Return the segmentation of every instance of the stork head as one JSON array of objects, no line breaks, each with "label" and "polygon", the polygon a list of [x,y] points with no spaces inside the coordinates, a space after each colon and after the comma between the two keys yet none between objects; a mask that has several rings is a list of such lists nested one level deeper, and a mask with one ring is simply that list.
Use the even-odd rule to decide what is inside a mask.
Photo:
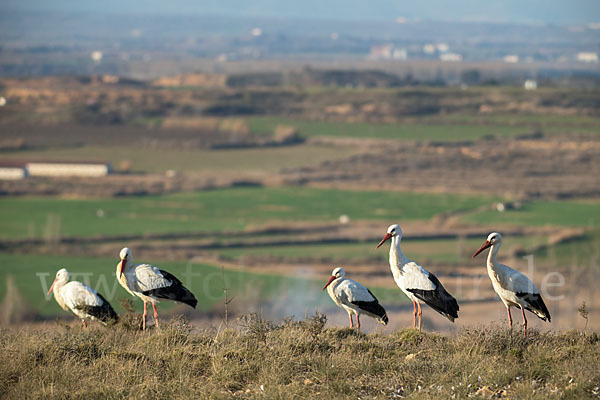
[{"label": "stork head", "polygon": [[382,245],[388,240],[393,237],[396,237],[401,238],[402,236],[402,231],[400,225],[396,224],[393,224],[388,227],[386,234],[376,247],[377,248],[378,248]]},{"label": "stork head", "polygon": [[123,273],[124,269],[127,264],[128,260],[131,260],[132,256],[131,255],[131,251],[129,248],[125,247],[120,251],[120,258],[121,260],[119,264],[119,278]]},{"label": "stork head", "polygon": [[131,250],[127,247],[125,247],[121,249],[120,254],[120,259],[123,260],[131,257]]},{"label": "stork head", "polygon": [[328,281],[322,289],[323,292],[335,279],[343,278],[345,275],[345,271],[340,267],[336,268],[332,271],[332,276],[330,277]]},{"label": "stork head", "polygon": [[472,258],[474,258],[484,250],[490,247],[495,245],[500,246],[502,242],[502,237],[500,233],[494,232],[489,234],[487,238],[485,243],[473,254]]},{"label": "stork head", "polygon": [[70,277],[69,272],[64,268],[63,268],[58,271],[57,271],[55,279],[50,288],[47,294],[49,295],[53,290],[55,286],[58,282],[63,284],[69,281]]}]

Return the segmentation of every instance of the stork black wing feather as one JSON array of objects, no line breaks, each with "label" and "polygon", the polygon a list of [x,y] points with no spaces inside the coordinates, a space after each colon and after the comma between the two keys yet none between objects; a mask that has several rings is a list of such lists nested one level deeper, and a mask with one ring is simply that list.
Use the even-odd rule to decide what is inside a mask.
[{"label": "stork black wing feather", "polygon": [[515,294],[516,296],[525,300],[529,305],[529,306],[524,307],[533,313],[543,320],[551,321],[551,317],[549,311],[546,306],[540,294],[538,293],[534,293],[520,292]]},{"label": "stork black wing feather", "polygon": [[433,282],[436,288],[432,290],[413,289],[409,288],[407,290],[415,295],[419,299],[423,301],[439,313],[443,315],[452,322],[458,317],[459,306],[455,298],[450,294],[446,290],[438,279],[431,273],[429,273],[429,280]]},{"label": "stork black wing feather", "polygon": [[362,310],[366,312],[374,315],[380,318],[386,325],[388,322],[388,318],[387,314],[385,310],[379,303],[377,299],[371,292],[369,289],[366,290],[370,293],[374,300],[369,302],[367,301],[351,301],[351,303],[357,306]]},{"label": "stork black wing feather", "polygon": [[108,323],[110,321],[118,321],[119,317],[110,304],[99,292],[97,295],[102,301],[104,303],[100,306],[92,306],[84,305],[77,307],[80,310],[91,316],[92,316],[104,323]]},{"label": "stork black wing feather", "polygon": [[195,308],[197,304],[197,300],[191,291],[184,287],[180,280],[173,275],[166,271],[160,270],[162,276],[173,283],[170,286],[143,291],[142,294],[149,296],[153,296],[162,299],[166,299],[181,302],[187,304],[192,307]]}]

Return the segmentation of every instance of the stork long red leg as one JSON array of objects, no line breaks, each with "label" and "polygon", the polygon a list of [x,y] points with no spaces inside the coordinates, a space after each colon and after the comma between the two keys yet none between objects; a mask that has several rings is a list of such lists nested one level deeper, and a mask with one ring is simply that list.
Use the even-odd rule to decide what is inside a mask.
[{"label": "stork long red leg", "polygon": [[418,327],[420,333],[421,332],[422,320],[422,310],[419,302],[417,302],[418,310],[419,323]]},{"label": "stork long red leg", "polygon": [[356,316],[357,324],[357,331],[360,331],[360,321],[358,313]]},{"label": "stork long red leg", "polygon": [[144,332],[146,328],[147,307],[147,303],[148,302],[144,301],[144,310],[142,322],[143,330]]},{"label": "stork long red leg", "polygon": [[416,329],[417,313],[417,305],[415,301],[413,299],[413,306],[414,310],[413,315],[413,329]]},{"label": "stork long red leg", "polygon": [[512,319],[511,315],[510,308],[508,305],[507,307],[508,321],[509,325],[509,329],[512,330]]},{"label": "stork long red leg", "polygon": [[350,328],[353,328],[354,326],[352,315],[351,313],[347,314],[349,315],[350,323]]},{"label": "stork long red leg", "polygon": [[82,321],[82,325],[83,329],[86,329],[87,327],[85,319],[83,320]]},{"label": "stork long red leg", "polygon": [[152,305],[154,313],[154,319],[156,327],[159,328],[158,315],[157,309],[154,303],[152,303]]},{"label": "stork long red leg", "polygon": [[521,309],[523,320],[524,337],[526,340],[527,336],[527,320],[525,316],[524,309],[522,306]]}]

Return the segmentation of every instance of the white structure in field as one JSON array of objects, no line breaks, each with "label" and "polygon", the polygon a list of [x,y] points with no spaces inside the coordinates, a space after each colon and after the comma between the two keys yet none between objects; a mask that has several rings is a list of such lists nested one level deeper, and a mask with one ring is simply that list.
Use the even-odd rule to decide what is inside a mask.
[{"label": "white structure in field", "polygon": [[27,175],[27,171],[24,163],[20,162],[12,162],[0,162],[0,180],[17,180],[24,179]]},{"label": "white structure in field", "polygon": [[407,50],[404,48],[400,48],[396,47],[392,44],[385,44],[383,45],[376,45],[372,46],[369,55],[369,59],[376,60],[398,60],[402,61],[407,60],[408,56]]},{"label": "white structure in field", "polygon": [[462,62],[463,58],[461,54],[455,53],[445,53],[440,55],[440,60],[444,62]]},{"label": "white structure in field", "polygon": [[581,52],[577,54],[577,61],[587,63],[598,63],[599,59],[598,54],[594,52]]},{"label": "white structure in field", "polygon": [[506,63],[518,63],[519,61],[519,56],[515,54],[510,54],[503,57],[503,61]]},{"label": "white structure in field", "polygon": [[99,162],[82,162],[41,161],[37,162],[31,162],[27,163],[27,171],[30,176],[61,177],[71,176],[74,177],[102,177],[108,175],[110,171],[110,164]]},{"label": "white structure in field", "polygon": [[90,55],[90,57],[95,63],[99,63],[102,59],[103,58],[103,54],[101,51],[95,50],[97,51],[93,51]]},{"label": "white structure in field", "polygon": [[537,81],[529,79],[524,82],[524,89],[529,90],[536,90],[538,87]]}]

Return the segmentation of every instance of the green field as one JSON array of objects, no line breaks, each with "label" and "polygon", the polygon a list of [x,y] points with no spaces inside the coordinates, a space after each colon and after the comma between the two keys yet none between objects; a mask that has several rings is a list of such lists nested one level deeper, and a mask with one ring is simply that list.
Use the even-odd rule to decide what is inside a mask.
[{"label": "green field", "polygon": [[558,244],[548,248],[544,248],[534,253],[536,260],[543,264],[555,265],[562,267],[569,267],[578,266],[590,268],[600,268],[600,231],[596,230],[586,233],[583,237],[576,240]]},{"label": "green field", "polygon": [[[361,243],[313,245],[273,246],[265,246],[219,250],[214,251],[225,259],[234,260],[241,260],[245,256],[274,257],[289,261],[310,260],[322,260],[338,262],[342,262],[350,260],[379,263],[385,268],[387,267],[388,253],[388,246],[376,249],[377,242],[369,243]],[[410,258],[416,260],[425,265],[429,262],[439,262],[455,264],[461,264],[470,259],[471,255],[478,249],[485,239],[447,239],[425,240],[411,240],[409,236],[402,241],[402,248],[405,255]],[[541,244],[547,243],[548,238],[544,236],[531,236],[529,237],[508,237],[504,242],[504,251],[507,252],[513,248],[525,249]]]},{"label": "green field", "polygon": [[[315,221],[320,223],[336,221],[344,213],[354,220],[383,220],[385,224],[409,220],[426,220],[442,212],[472,209],[493,202],[494,198],[461,195],[379,191],[359,191],[294,187],[275,188],[237,188],[154,196],[100,199],[14,198],[0,198],[0,218],[2,225],[1,238],[45,237],[51,231],[62,236],[86,236],[178,232],[219,231],[235,231],[251,226],[261,226],[275,222]],[[102,210],[102,217],[98,217],[98,210]]]},{"label": "green field", "polygon": [[451,117],[422,118],[417,122],[389,124],[335,122],[325,121],[315,121],[282,117],[253,117],[246,119],[252,131],[258,133],[269,134],[273,132],[276,126],[282,124],[296,127],[303,137],[324,136],[343,137],[369,139],[388,139],[412,141],[439,141],[450,142],[474,140],[489,136],[509,137],[533,133],[541,129],[545,133],[559,134],[570,133],[600,133],[600,121],[596,118],[565,118],[556,116],[547,121],[545,116],[528,115],[526,116],[500,115],[482,116],[462,115],[451,115]]},{"label": "green field", "polygon": [[293,119],[282,117],[250,117],[248,121],[251,131],[259,133],[272,133],[276,126],[281,124],[295,126],[303,137],[323,136],[344,137],[366,139],[387,139],[417,141],[454,141],[475,140],[488,135],[507,136],[529,133],[528,128],[509,126],[453,125],[425,124],[420,123],[410,124],[383,124],[316,121]]},{"label": "green field", "polygon": [[572,200],[568,201],[536,201],[524,204],[522,208],[499,212],[491,210],[474,212],[463,217],[463,221],[470,223],[479,224],[518,225],[538,225],[577,227],[600,227],[600,201],[595,200],[583,201]]}]

